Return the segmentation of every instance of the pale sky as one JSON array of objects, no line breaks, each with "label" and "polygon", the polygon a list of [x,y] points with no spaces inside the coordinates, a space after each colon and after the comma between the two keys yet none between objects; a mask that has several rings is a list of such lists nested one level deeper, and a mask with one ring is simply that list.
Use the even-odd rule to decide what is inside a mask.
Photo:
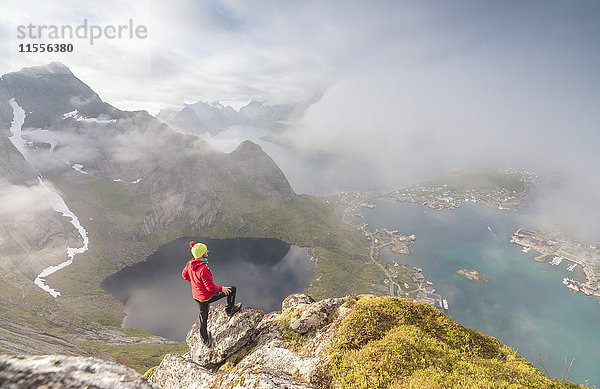
[{"label": "pale sky", "polygon": [[[376,78],[399,82],[432,83],[445,79],[456,83],[461,76],[466,88],[479,87],[491,79],[501,84],[508,94],[530,80],[540,95],[545,96],[555,88],[579,95],[590,92],[599,80],[600,3],[593,1],[443,1],[213,1],[181,0],[169,1],[65,0],[58,2],[42,2],[31,0],[3,0],[0,22],[0,74],[26,67],[60,60],[105,100],[121,109],[145,109],[155,114],[161,108],[200,100],[245,101],[259,99],[274,103],[307,99],[339,83]],[[85,39],[47,40],[54,43],[73,43],[74,53],[18,53],[18,44],[41,42],[33,39],[17,39],[17,25],[81,25],[84,20],[102,27],[128,24],[130,20],[147,28],[147,39],[99,39],[92,45]],[[382,99],[409,98],[415,94],[403,92],[401,84],[393,95],[371,96],[375,103]],[[437,84],[443,93],[433,97],[443,99],[454,93],[443,84]]]},{"label": "pale sky", "polygon": [[[218,100],[238,107],[253,98],[273,104],[300,101],[323,95],[291,132],[290,138],[309,150],[339,151],[350,157],[357,167],[366,166],[374,172],[367,177],[388,187],[411,183],[455,166],[547,166],[568,172],[590,198],[600,197],[598,144],[600,140],[600,2],[595,0],[531,1],[273,1],[224,0],[220,1],[179,0],[167,1],[68,0],[53,2],[3,0],[0,16],[0,74],[60,60],[107,102],[123,110],[144,109],[153,114],[166,107],[180,107],[183,103]],[[85,19],[98,26],[133,24],[147,28],[147,39],[99,39],[92,45],[85,39],[51,41],[73,44],[74,53],[18,53],[18,44],[40,42],[32,39],[17,39],[18,25],[81,25]]]}]

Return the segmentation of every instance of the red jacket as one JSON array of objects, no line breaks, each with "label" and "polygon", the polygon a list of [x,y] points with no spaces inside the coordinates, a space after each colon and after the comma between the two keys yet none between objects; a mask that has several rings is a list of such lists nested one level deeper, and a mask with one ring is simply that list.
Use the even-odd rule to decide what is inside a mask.
[{"label": "red jacket", "polygon": [[222,287],[214,284],[212,274],[206,261],[202,261],[194,259],[191,259],[186,265],[182,272],[182,277],[192,284],[192,294],[195,299],[201,301],[205,301],[210,299],[214,293],[222,291]]}]

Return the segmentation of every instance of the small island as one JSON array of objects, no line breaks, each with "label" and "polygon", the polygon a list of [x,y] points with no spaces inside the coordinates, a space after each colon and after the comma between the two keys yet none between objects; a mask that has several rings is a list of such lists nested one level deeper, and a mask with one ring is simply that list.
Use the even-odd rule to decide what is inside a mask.
[{"label": "small island", "polygon": [[476,270],[470,269],[462,268],[456,271],[456,273],[463,276],[469,280],[473,282],[479,283],[483,283],[485,281],[493,281],[493,277],[483,274]]}]

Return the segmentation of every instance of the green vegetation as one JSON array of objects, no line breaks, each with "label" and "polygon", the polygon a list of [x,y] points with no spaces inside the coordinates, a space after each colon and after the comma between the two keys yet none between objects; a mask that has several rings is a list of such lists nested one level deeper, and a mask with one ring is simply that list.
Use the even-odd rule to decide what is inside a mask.
[{"label": "green vegetation", "polygon": [[360,232],[337,217],[332,206],[319,199],[310,196],[302,195],[289,200],[271,200],[242,192],[231,194],[229,200],[224,204],[215,224],[197,234],[216,238],[239,237],[267,237],[276,238],[289,243],[311,248],[310,255],[316,258],[315,279],[307,292],[316,299],[359,293],[374,293],[371,284],[381,282],[385,275],[376,265],[372,264],[368,257],[368,243]]},{"label": "green vegetation", "polygon": [[153,366],[145,372],[142,376],[144,379],[149,380],[152,376],[158,367],[159,366]]},{"label": "green vegetation", "polygon": [[113,299],[111,295],[100,287],[102,279],[118,270],[117,266],[107,259],[101,247],[92,244],[89,251],[79,255],[69,267],[69,271],[60,271],[52,275],[49,279],[50,285],[59,285],[58,289],[62,293],[61,303],[71,308],[91,321],[106,325],[119,327],[124,317],[124,313],[120,302]]},{"label": "green vegetation", "polygon": [[510,190],[514,190],[518,193],[525,191],[525,184],[520,174],[514,172],[508,173],[499,169],[477,169],[455,168],[443,173],[434,179],[424,183],[422,185],[437,187],[445,185],[450,189],[465,190],[469,189],[474,190],[495,189],[499,186]]},{"label": "green vegetation", "polygon": [[311,196],[303,195],[296,196],[288,200],[268,198],[238,189],[230,191],[225,201],[214,225],[202,231],[220,237],[265,237],[276,238],[294,244],[307,246],[334,247],[354,251],[364,246],[364,239],[360,233],[337,218],[332,208],[320,200]]},{"label": "green vegetation", "polygon": [[346,305],[353,309],[339,324],[337,330],[337,342],[330,351],[330,359],[318,369],[314,381],[316,388],[463,388],[468,387],[497,388],[577,388],[581,386],[565,381],[551,380],[511,349],[495,339],[460,325],[427,304],[398,298],[364,295]]},{"label": "green vegetation", "polygon": [[129,185],[117,182],[112,182],[93,177],[88,178],[89,189],[94,195],[93,197],[99,202],[96,205],[105,211],[104,216],[110,221],[113,226],[117,227],[120,231],[127,232],[135,230],[136,226],[141,223],[149,210],[151,206],[150,200],[144,197],[136,194],[134,185]]},{"label": "green vegetation", "polygon": [[29,327],[41,329],[56,336],[63,336],[68,333],[70,326],[78,326],[85,322],[84,319],[72,311],[59,304],[56,299],[52,298],[49,294],[30,284],[24,284],[20,277],[4,269],[0,269],[0,289],[2,292],[0,295],[0,311],[3,317],[13,322]]},{"label": "green vegetation", "polygon": [[86,342],[84,345],[88,348],[113,356],[118,362],[131,368],[141,374],[143,374],[151,368],[160,364],[165,354],[183,354],[190,350],[186,343],[168,344],[162,344],[140,343],[129,344],[109,345],[105,343],[97,342]]},{"label": "green vegetation", "polygon": [[373,289],[371,285],[376,282],[381,282],[385,277],[385,273],[377,266],[370,261],[367,256],[354,260],[349,260],[347,253],[335,250],[330,250],[318,247],[311,250],[310,254],[317,258],[315,273],[315,278],[308,290],[308,294],[317,300],[330,297],[335,297],[344,296],[350,294],[369,293],[373,293]]}]

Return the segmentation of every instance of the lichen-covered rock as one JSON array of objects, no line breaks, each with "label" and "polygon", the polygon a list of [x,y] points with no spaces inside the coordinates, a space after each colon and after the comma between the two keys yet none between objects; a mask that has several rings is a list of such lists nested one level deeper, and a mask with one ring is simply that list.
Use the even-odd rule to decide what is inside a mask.
[{"label": "lichen-covered rock", "polygon": [[305,294],[296,293],[290,295],[283,300],[282,305],[282,312],[288,309],[296,306],[300,304],[310,304],[316,302],[313,298]]},{"label": "lichen-covered rock", "polygon": [[303,310],[301,315],[298,319],[291,323],[291,329],[297,333],[304,334],[312,330],[316,330],[324,326],[327,322],[330,314],[347,300],[347,298],[338,298],[334,299],[330,298],[322,300],[317,303],[310,304]]},{"label": "lichen-covered rock", "polygon": [[[351,309],[344,306],[340,306],[337,311],[335,321],[319,329],[316,333],[307,343],[303,348],[304,353],[313,357],[321,358],[325,357],[326,352],[331,348],[335,341],[336,337],[336,331],[333,330],[333,327],[345,318],[351,311]],[[354,299],[353,297],[348,297]]]},{"label": "lichen-covered rock", "polygon": [[311,388],[307,383],[318,362],[316,358],[301,357],[288,350],[275,347],[268,347],[251,354],[229,372],[222,374],[216,374],[211,372],[194,362],[181,356],[170,354],[165,357],[150,379],[150,383],[162,389],[184,389],[219,388],[248,388],[273,389],[277,388],[300,389]]},{"label": "lichen-covered rock", "polygon": [[226,358],[240,349],[252,341],[258,333],[257,326],[264,316],[262,311],[244,307],[241,310],[231,317],[226,314],[224,304],[210,306],[208,325],[207,327],[212,339],[213,345],[209,348],[204,345],[200,333],[199,321],[197,320],[187,335],[186,341],[190,348],[189,353],[191,360],[202,366],[209,368],[215,367],[223,362]]},{"label": "lichen-covered rock", "polygon": [[171,389],[186,388],[193,389],[209,387],[209,383],[214,379],[214,375],[199,365],[192,361],[181,356],[173,354],[167,354],[159,366],[149,380],[150,383],[162,389]]},{"label": "lichen-covered rock", "polygon": [[[203,345],[199,332],[198,323],[194,324],[186,339],[191,351],[183,356],[170,355],[166,356],[149,381],[164,389],[203,388],[249,388],[272,389],[276,388],[303,389],[311,388],[314,373],[334,340],[335,325],[349,310],[340,306],[352,297],[324,300],[317,302],[305,294],[294,294],[284,300],[282,312],[274,312],[267,314],[248,308],[243,309],[230,318],[225,314],[224,305],[216,305],[210,309],[208,327],[215,343],[210,349]],[[315,329],[315,334],[301,335]]]},{"label": "lichen-covered rock", "polygon": [[246,357],[240,366],[259,366],[267,371],[276,372],[281,376],[285,375],[289,376],[291,380],[310,382],[311,375],[319,362],[318,358],[302,356],[288,349],[271,345],[260,348]]},{"label": "lichen-covered rock", "polygon": [[152,389],[151,385],[137,373],[122,365],[94,358],[48,355],[46,356],[30,356],[26,357],[6,356],[0,356],[0,387],[13,389],[38,388],[61,388],[65,389],[76,388],[121,389]]},{"label": "lichen-covered rock", "polygon": [[269,369],[262,366],[243,365],[238,367],[233,371],[223,376],[216,377],[211,388],[224,388],[241,389],[245,388],[262,389],[309,389],[313,387],[308,384],[297,382],[294,378],[275,370]]}]

